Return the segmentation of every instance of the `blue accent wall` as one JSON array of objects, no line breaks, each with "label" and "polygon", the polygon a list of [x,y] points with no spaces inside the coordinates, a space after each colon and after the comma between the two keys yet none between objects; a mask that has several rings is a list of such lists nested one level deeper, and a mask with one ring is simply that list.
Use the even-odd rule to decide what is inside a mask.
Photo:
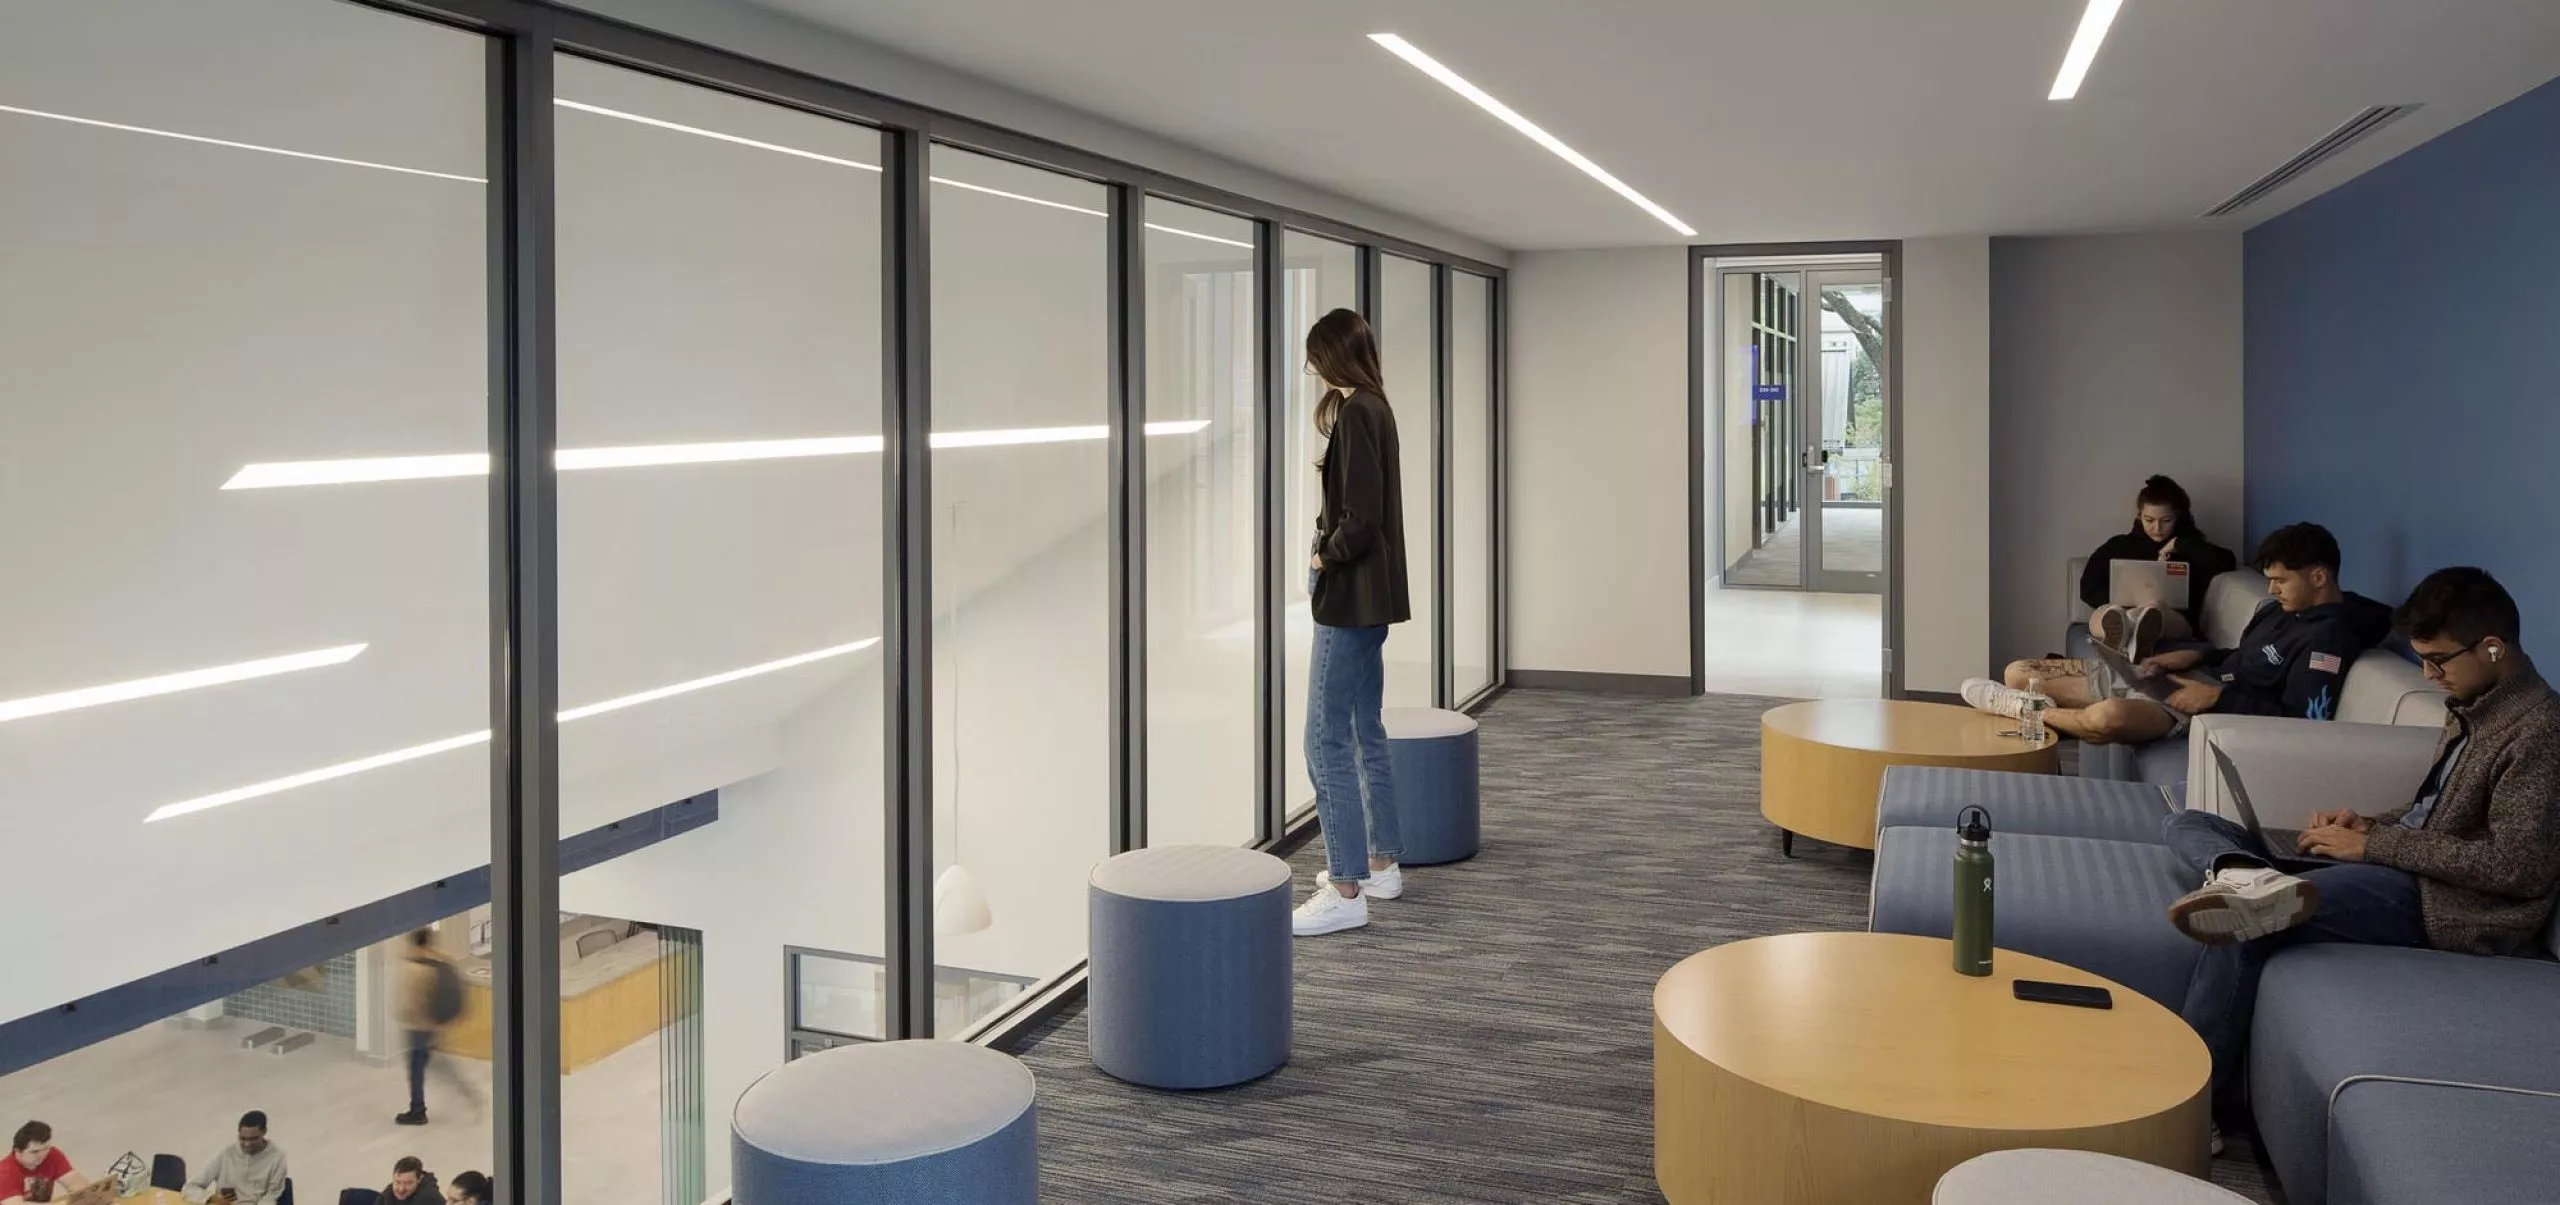
[{"label": "blue accent wall", "polygon": [[2339,536],[2348,587],[2395,603],[2430,570],[2452,564],[2479,564],[2503,580],[2523,608],[2527,643],[2560,658],[2560,359],[2560,80],[2555,80],[2249,232],[2245,238],[2245,502],[2251,539],[2287,522],[2316,520]]}]

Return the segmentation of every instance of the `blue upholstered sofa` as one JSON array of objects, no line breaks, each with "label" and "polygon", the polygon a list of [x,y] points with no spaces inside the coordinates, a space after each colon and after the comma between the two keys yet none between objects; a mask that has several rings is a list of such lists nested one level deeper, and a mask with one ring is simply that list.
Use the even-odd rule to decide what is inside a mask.
[{"label": "blue upholstered sofa", "polygon": [[[2495,959],[2417,950],[2308,945],[2278,954],[2265,969],[2248,1068],[2251,1108],[2265,1148],[2293,1205],[2431,1205],[2442,1202],[2560,1202],[2560,1182],[2548,1176],[2549,1152],[2560,1148],[2560,961],[2560,936],[2546,930],[2540,957]],[[2194,885],[2158,840],[2161,822],[2185,792],[2174,785],[1898,767],[1883,780],[1871,908],[1873,930],[1943,936],[1951,930],[1953,823],[1958,808],[1979,803],[1993,814],[1998,944],[2102,974],[2175,1010],[2181,1005],[2198,949],[2166,923],[2166,904]],[[2195,740],[2224,745],[2272,826],[2299,822],[2310,801],[2293,779],[2325,784],[2318,804],[2377,812],[2404,800],[2425,772],[2433,742],[2413,729],[2293,720],[2200,722]]]}]

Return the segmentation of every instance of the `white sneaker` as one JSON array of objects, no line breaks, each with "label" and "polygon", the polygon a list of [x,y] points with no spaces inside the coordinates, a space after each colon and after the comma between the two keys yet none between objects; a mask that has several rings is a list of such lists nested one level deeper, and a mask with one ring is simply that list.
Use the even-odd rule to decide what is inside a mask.
[{"label": "white sneaker", "polygon": [[1985,712],[2014,720],[2020,718],[2026,696],[2025,692],[1985,678],[1973,678],[1965,681],[1960,687],[1959,694],[1965,703]]},{"label": "white sneaker", "polygon": [[2130,609],[2111,604],[2094,611],[2090,621],[2091,635],[2096,644],[2125,653],[2131,659],[2136,627]]},{"label": "white sneaker", "polygon": [[1356,896],[1346,897],[1329,885],[1316,890],[1293,914],[1293,934],[1300,937],[1324,935],[1364,927],[1369,923],[1366,897]]},{"label": "white sneaker", "polygon": [[2219,870],[2201,887],[2173,902],[2169,910],[2170,920],[2182,933],[2203,944],[2224,945],[2264,937],[2306,922],[2317,910],[2320,896],[2316,883],[2263,866]]},{"label": "white sneaker", "polygon": [[[1362,894],[1365,898],[1379,900],[1394,900],[1401,897],[1403,890],[1400,864],[1381,870],[1373,870],[1362,885]],[[1316,879],[1319,889],[1329,888],[1333,881],[1328,871],[1320,871]]]}]

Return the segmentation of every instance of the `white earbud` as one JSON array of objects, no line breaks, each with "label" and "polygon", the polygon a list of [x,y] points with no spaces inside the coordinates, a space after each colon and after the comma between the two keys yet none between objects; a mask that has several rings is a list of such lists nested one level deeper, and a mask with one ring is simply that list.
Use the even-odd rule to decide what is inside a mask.
[{"label": "white earbud", "polygon": [[2494,663],[2501,659],[2503,652],[2503,645],[2491,645],[2486,650],[2487,660]]}]

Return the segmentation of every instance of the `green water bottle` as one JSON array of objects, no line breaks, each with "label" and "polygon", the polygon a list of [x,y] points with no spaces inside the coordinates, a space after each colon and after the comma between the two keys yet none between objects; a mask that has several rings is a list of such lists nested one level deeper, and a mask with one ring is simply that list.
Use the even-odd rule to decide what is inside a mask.
[{"label": "green water bottle", "polygon": [[1953,864],[1953,961],[1956,972],[1974,977],[1991,975],[1994,944],[1994,859],[1989,845],[1991,833],[1987,810],[1970,805],[1960,811],[1957,821],[1957,846]]}]

